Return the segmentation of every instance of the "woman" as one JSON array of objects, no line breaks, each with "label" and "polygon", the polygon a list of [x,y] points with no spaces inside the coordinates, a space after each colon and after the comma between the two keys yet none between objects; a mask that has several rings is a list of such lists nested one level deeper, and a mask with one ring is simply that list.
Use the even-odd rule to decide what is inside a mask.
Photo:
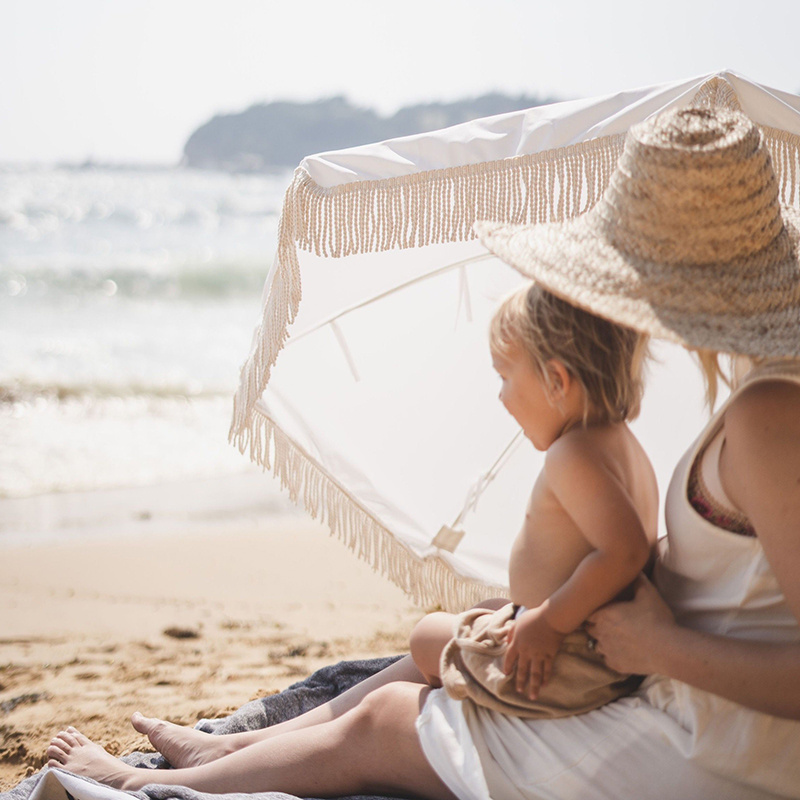
[{"label": "woman", "polygon": [[[155,780],[211,792],[280,790],[303,796],[333,796],[366,792],[449,798],[729,798],[800,797],[800,258],[800,226],[795,215],[779,206],[776,180],[757,128],[740,113],[685,108],[634,128],[602,202],[585,216],[564,224],[526,227],[485,224],[478,231],[489,250],[564,298],[619,323],[702,350],[751,356],[755,366],[678,466],[667,499],[668,539],[654,578],[667,603],[641,578],[634,602],[609,606],[591,617],[591,633],[612,668],[651,675],[636,694],[580,716],[556,720],[523,720],[453,700],[440,690],[431,691],[406,659],[328,705],[272,729],[216,739],[137,716],[135,723],[178,769],[154,776],[129,769],[71,729],[56,736],[48,751],[51,763],[130,790]],[[709,366],[711,388],[718,374]]]}]

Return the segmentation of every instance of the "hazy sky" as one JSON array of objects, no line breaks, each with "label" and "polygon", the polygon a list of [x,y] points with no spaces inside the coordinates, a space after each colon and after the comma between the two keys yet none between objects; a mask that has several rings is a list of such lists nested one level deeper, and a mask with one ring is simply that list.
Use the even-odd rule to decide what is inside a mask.
[{"label": "hazy sky", "polygon": [[799,0],[673,0],[654,4],[644,0],[407,0],[395,3],[363,0],[0,0],[0,161],[41,160],[177,161],[190,132],[215,113],[241,110],[256,102],[280,99],[314,99],[339,94],[387,113],[413,101],[457,99],[495,90],[570,98],[603,94],[730,68],[762,84],[800,92]]}]

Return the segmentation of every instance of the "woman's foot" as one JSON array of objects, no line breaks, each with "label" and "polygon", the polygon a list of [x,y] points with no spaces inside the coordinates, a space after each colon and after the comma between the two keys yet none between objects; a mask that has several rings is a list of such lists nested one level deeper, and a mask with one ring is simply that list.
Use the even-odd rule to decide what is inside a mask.
[{"label": "woman's foot", "polygon": [[226,741],[226,737],[218,736],[157,719],[144,717],[141,713],[135,712],[130,719],[135,730],[146,735],[153,746],[167,761],[174,768],[196,767],[217,759],[233,751]]},{"label": "woman's foot", "polygon": [[152,777],[137,775],[140,771],[123,763],[72,727],[55,735],[47,749],[48,767],[61,767],[81,776],[90,777],[102,783],[119,789],[128,790],[138,789],[152,781]]}]

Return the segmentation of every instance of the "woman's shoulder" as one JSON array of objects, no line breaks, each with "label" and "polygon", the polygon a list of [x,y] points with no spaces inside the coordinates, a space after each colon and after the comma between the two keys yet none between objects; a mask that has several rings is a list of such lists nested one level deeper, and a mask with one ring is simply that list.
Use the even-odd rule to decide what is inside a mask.
[{"label": "woman's shoulder", "polygon": [[724,420],[726,439],[733,435],[757,435],[780,426],[785,426],[787,433],[793,430],[800,431],[800,374],[796,379],[792,380],[779,376],[765,376],[758,380],[747,383],[735,393],[725,411]]},{"label": "woman's shoulder", "polygon": [[720,459],[720,473],[732,499],[753,520],[752,506],[760,504],[760,499],[791,491],[800,474],[800,383],[777,379],[756,381],[740,389],[731,400],[724,417],[724,449]]}]

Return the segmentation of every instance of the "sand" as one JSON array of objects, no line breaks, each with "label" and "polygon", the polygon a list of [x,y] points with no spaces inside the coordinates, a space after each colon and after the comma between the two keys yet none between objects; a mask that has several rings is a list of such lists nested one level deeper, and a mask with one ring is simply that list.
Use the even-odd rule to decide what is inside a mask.
[{"label": "sand", "polygon": [[116,754],[149,747],[127,722],[134,709],[184,724],[227,714],[251,699],[279,691],[323,665],[345,659],[405,653],[409,631],[422,613],[401,591],[370,569],[315,522],[263,493],[265,477],[249,475],[217,481],[0,501],[0,791],[43,766],[45,747],[55,732],[71,723]]}]

